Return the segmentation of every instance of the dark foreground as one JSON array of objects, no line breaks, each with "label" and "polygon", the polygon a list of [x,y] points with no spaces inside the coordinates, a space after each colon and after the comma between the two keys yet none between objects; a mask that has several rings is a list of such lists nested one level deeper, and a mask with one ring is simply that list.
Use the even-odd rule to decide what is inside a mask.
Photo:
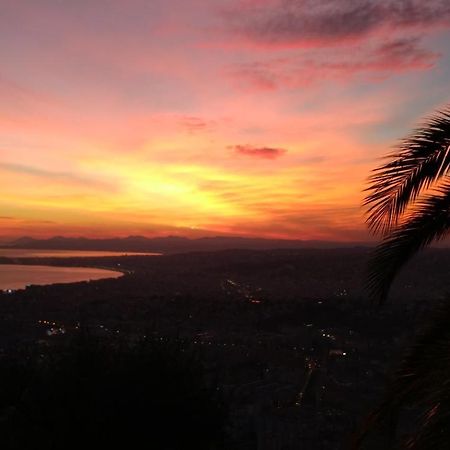
[{"label": "dark foreground", "polygon": [[[445,299],[450,286],[445,268],[450,266],[450,251],[436,250],[426,253],[401,276],[394,288],[391,303],[381,308],[366,299],[362,287],[367,250],[363,249],[325,250],[232,251],[151,257],[138,256],[114,258],[55,260],[38,261],[42,264],[88,265],[120,269],[127,273],[120,279],[43,287],[31,287],[23,291],[0,294],[0,330],[1,370],[21,360],[30,362],[29,371],[40,370],[36,355],[46,361],[50,354],[68,354],[81,334],[110,349],[119,347],[132,353],[140,345],[168,349],[169,360],[178,361],[181,354],[193,355],[206,397],[182,398],[182,404],[206,401],[215,418],[214,433],[207,445],[199,448],[278,450],[303,449],[340,449],[346,446],[368,412],[381,401],[384,389],[404,350],[428,315],[430,308]],[[180,419],[179,408],[168,388],[157,389],[173,408],[163,426],[152,420],[154,409],[161,408],[161,402],[136,410],[146,423],[150,449],[190,448],[187,443],[166,445],[164,439],[151,446],[151,434],[162,429],[183,434],[181,424],[188,424],[200,437],[204,418],[188,412]],[[4,379],[1,418],[10,420],[25,385]],[[122,371],[122,377],[131,376],[130,384],[156,383],[152,376],[134,379],[130,373],[143,371],[143,367],[130,362],[128,372],[119,364],[113,369],[104,368],[118,358],[93,358],[107,365],[91,370]],[[106,384],[105,395],[97,401],[104,403],[116,386],[120,398],[127,389],[114,375]],[[164,362],[146,364],[153,367],[152,373],[167,370]],[[16,397],[6,396],[8,382],[19,392]],[[48,423],[40,423],[37,433],[47,432]],[[67,383],[83,386],[75,374]],[[157,380],[167,379],[170,387],[171,377],[166,374]],[[192,382],[186,369],[187,385]],[[20,263],[37,263],[31,259]],[[137,407],[127,403],[130,410]]]}]

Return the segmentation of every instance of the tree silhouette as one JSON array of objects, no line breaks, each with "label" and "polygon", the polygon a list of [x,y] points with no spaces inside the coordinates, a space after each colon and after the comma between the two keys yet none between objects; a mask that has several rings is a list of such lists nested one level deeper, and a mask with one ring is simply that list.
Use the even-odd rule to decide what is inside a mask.
[{"label": "tree silhouette", "polygon": [[369,288],[372,296],[381,301],[386,299],[392,282],[399,271],[417,252],[431,243],[445,237],[450,229],[450,107],[437,113],[400,143],[396,150],[387,157],[388,161],[373,171],[367,196],[364,203],[368,208],[367,224],[374,233],[383,235],[383,241],[376,249],[369,265]]},{"label": "tree silhouette", "polygon": [[[373,171],[365,203],[368,208],[367,222],[372,232],[382,235],[382,240],[375,250],[369,264],[368,287],[373,298],[381,302],[385,301],[394,278],[406,263],[419,251],[433,242],[444,238],[450,232],[450,107],[437,113],[400,143],[396,151],[388,156],[388,161]],[[369,418],[363,432],[356,440],[356,447],[360,448],[369,432],[384,426],[390,433],[388,448],[405,448],[411,450],[442,450],[450,448],[450,306],[445,306],[436,316],[418,339],[402,362],[382,404]],[[398,436],[397,423],[403,421],[404,436]]]},{"label": "tree silhouette", "polygon": [[0,448],[7,450],[62,449],[72,450],[85,448],[108,449],[135,449],[170,450],[193,449],[206,450],[219,449],[223,440],[224,412],[220,402],[216,398],[216,391],[205,384],[204,375],[193,354],[165,344],[141,343],[132,346],[123,342],[100,342],[91,338],[83,337],[70,344],[38,350],[35,355],[26,353],[10,360],[1,359],[0,366]]}]

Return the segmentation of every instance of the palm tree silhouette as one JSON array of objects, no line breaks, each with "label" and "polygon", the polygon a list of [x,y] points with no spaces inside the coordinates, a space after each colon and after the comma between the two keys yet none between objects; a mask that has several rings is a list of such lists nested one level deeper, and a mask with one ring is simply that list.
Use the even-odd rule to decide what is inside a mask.
[{"label": "palm tree silhouette", "polygon": [[[367,224],[375,234],[381,234],[382,240],[375,250],[369,264],[368,286],[372,297],[382,302],[386,300],[393,280],[405,264],[419,251],[433,242],[444,238],[450,232],[450,106],[431,117],[398,145],[397,149],[387,157],[388,161],[373,171],[364,204],[368,207]],[[401,364],[382,404],[369,418],[363,432],[356,440],[356,447],[360,448],[368,432],[383,425],[389,430],[388,448],[405,448],[411,450],[442,450],[450,448],[450,306],[446,305],[436,316],[429,326],[418,338]],[[406,412],[408,424],[404,439],[396,435],[396,424]]]},{"label": "palm tree silhouette", "polygon": [[438,112],[399,144],[396,150],[387,157],[388,161],[373,171],[364,204],[368,207],[367,223],[372,232],[383,235],[383,241],[376,249],[369,265],[369,288],[372,296],[382,301],[386,299],[392,282],[399,271],[417,252],[431,243],[445,237],[450,229],[450,107]]}]

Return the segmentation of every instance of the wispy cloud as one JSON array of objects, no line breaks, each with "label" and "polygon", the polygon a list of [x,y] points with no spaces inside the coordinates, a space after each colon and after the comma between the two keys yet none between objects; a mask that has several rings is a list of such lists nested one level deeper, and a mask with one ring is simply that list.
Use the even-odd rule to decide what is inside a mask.
[{"label": "wispy cloud", "polygon": [[429,0],[425,2],[421,0],[361,0],[356,2],[352,0],[268,0],[260,2],[250,2],[245,0],[237,3],[227,11],[226,16],[233,32],[248,40],[260,45],[308,47],[334,46],[363,39],[380,30],[423,30],[450,25],[450,3],[444,0]]},{"label": "wispy cloud", "polygon": [[415,37],[394,39],[382,42],[373,47],[365,48],[356,48],[354,53],[347,51],[335,51],[331,52],[321,51],[309,52],[299,55],[263,61],[255,61],[238,64],[230,68],[228,72],[230,78],[244,86],[250,86],[258,90],[266,90],[289,89],[307,86],[320,83],[329,80],[351,80],[362,74],[368,75],[369,79],[376,80],[380,77],[387,77],[393,74],[417,70],[424,70],[432,68],[439,57],[438,53],[422,48],[419,39]]},{"label": "wispy cloud", "polygon": [[180,119],[180,123],[183,129],[187,131],[188,133],[192,134],[201,132],[210,131],[213,126],[213,122],[211,121],[205,120],[199,117],[193,116],[184,116]]},{"label": "wispy cloud", "polygon": [[0,163],[0,171],[4,171],[19,175],[26,175],[46,179],[53,182],[72,183],[79,185],[91,187],[98,189],[104,189],[113,191],[117,188],[113,184],[97,178],[86,177],[72,172],[61,172],[49,170],[43,168],[13,163]]}]

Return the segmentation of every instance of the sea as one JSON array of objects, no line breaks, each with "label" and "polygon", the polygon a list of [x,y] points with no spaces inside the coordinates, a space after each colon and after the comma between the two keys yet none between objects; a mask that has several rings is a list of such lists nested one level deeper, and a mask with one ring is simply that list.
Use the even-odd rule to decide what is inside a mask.
[{"label": "sea", "polygon": [[[117,278],[123,275],[120,271],[86,267],[71,267],[36,265],[10,264],[0,264],[0,290],[5,291],[23,289],[30,285],[45,285],[61,283],[71,283],[92,280],[96,280],[108,278]],[[160,255],[157,253],[110,252],[108,251],[87,251],[53,250],[0,249],[0,257],[17,258],[41,258],[100,257],[134,255]]]},{"label": "sea", "polygon": [[130,256],[135,255],[162,255],[159,253],[148,253],[126,252],[104,251],[90,251],[68,250],[52,250],[30,249],[22,249],[0,248],[0,257],[17,258],[52,258],[87,257]]}]

